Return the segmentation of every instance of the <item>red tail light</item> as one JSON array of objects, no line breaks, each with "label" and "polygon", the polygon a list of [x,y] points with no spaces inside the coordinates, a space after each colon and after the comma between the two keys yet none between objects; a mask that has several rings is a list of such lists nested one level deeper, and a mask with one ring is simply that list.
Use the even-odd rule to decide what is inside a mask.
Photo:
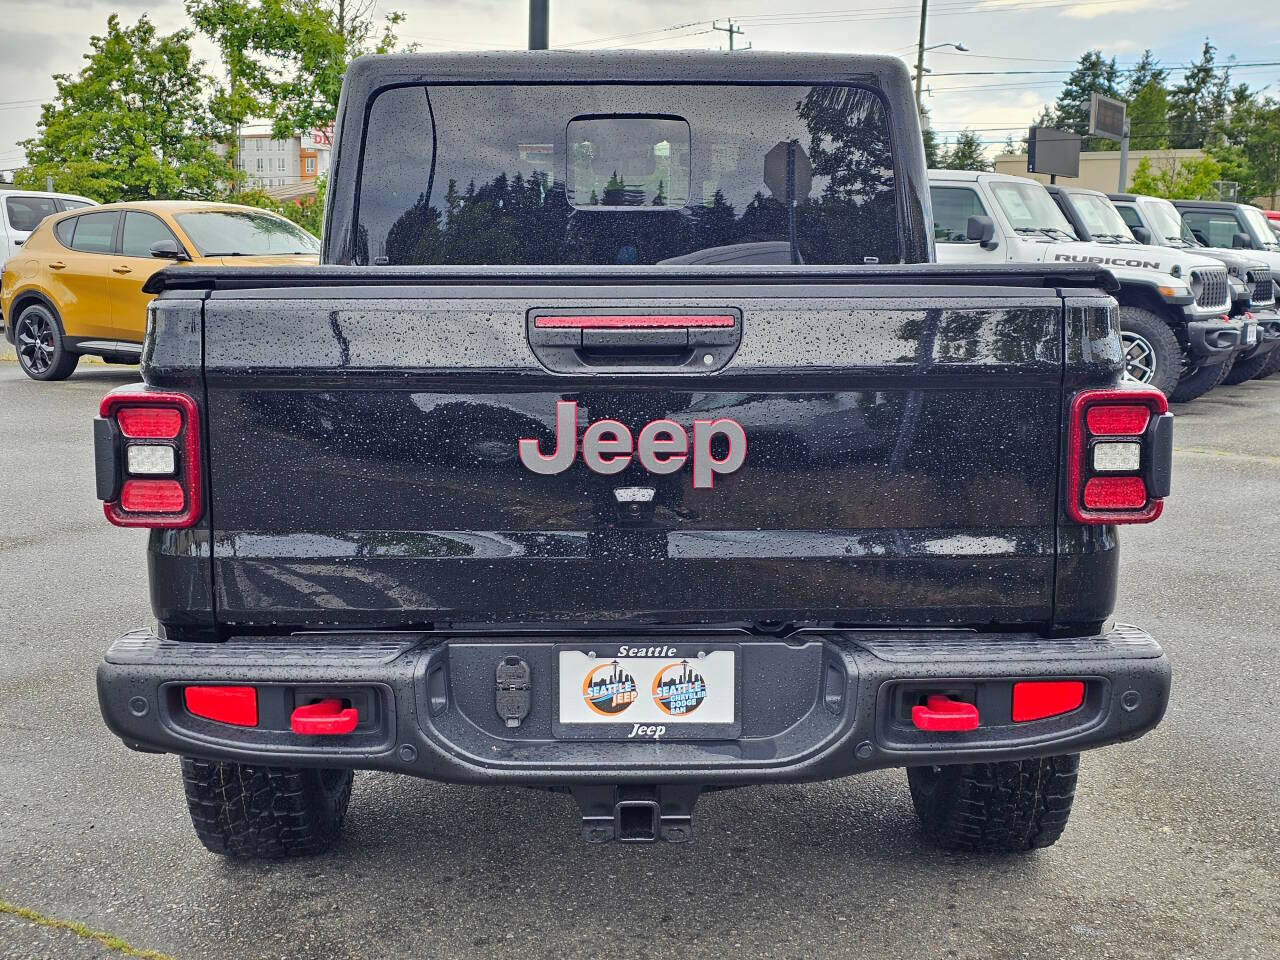
[{"label": "red tail light", "polygon": [[142,390],[128,387],[109,393],[102,401],[94,429],[98,495],[108,521],[120,526],[163,528],[183,528],[195,525],[201,513],[200,452],[198,409],[193,399],[185,394]]},{"label": "red tail light", "polygon": [[1169,490],[1172,450],[1172,421],[1164,394],[1152,387],[1086,390],[1076,395],[1071,405],[1067,457],[1067,512],[1075,522],[1087,524],[1142,523],[1157,519]]}]

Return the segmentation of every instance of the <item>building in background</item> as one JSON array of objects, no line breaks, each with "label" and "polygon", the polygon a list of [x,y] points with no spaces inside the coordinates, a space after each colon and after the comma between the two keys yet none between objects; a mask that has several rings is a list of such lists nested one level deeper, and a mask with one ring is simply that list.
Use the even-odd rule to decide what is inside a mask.
[{"label": "building in background", "polygon": [[297,190],[311,185],[311,189],[300,192],[314,192],[314,180],[328,171],[330,161],[331,131],[319,130],[282,139],[274,138],[268,129],[257,133],[244,128],[239,136],[237,166],[245,175],[244,185],[248,188],[271,191],[286,189]]},{"label": "building in background", "polygon": [[[1117,192],[1119,175],[1120,154],[1118,150],[1105,151],[1081,151],[1080,156],[1080,176],[1076,178],[1059,176],[1057,180],[1061,184],[1108,192]],[[1159,150],[1133,150],[1129,152],[1127,172],[1131,185],[1133,175],[1140,160],[1145,157],[1150,159],[1153,170],[1168,169],[1186,161],[1203,159],[1205,155],[1200,149],[1163,149]],[[1027,153],[1014,153],[997,155],[993,160],[994,172],[1031,178],[1047,184],[1051,181],[1048,175],[1027,173]]]}]

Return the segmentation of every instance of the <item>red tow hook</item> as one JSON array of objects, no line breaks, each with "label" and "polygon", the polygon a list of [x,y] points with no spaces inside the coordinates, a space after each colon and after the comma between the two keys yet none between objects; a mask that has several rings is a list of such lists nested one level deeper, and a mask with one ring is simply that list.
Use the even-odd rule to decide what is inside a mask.
[{"label": "red tow hook", "polygon": [[358,722],[358,713],[354,707],[343,708],[340,700],[331,698],[307,705],[296,707],[291,714],[291,728],[294,733],[304,735],[339,735],[349,733],[354,730]]},{"label": "red tow hook", "polygon": [[966,731],[976,729],[979,725],[979,712],[973,704],[955,700],[939,693],[927,696],[925,705],[912,706],[912,722],[917,729],[929,731]]}]

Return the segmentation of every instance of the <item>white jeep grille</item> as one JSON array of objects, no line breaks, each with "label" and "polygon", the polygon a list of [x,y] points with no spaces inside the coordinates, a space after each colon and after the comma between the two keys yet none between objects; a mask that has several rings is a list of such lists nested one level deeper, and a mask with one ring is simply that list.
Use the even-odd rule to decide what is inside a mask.
[{"label": "white jeep grille", "polygon": [[1229,296],[1229,288],[1226,269],[1199,268],[1191,271],[1191,283],[1197,305],[1203,309],[1227,309]]},{"label": "white jeep grille", "polygon": [[1248,270],[1246,274],[1246,281],[1251,289],[1251,307],[1269,307],[1275,303],[1275,294],[1270,269],[1263,267]]}]

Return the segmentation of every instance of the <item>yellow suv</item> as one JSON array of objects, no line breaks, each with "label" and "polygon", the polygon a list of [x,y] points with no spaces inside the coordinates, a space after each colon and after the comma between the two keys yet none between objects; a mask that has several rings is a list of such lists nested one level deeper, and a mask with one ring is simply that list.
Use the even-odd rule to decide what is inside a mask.
[{"label": "yellow suv", "polygon": [[66,379],[75,368],[82,354],[96,354],[109,362],[134,363],[140,356],[150,295],[142,292],[143,283],[157,270],[174,264],[243,265],[317,264],[319,240],[284,218],[258,208],[211,202],[147,201],[98,206],[45,219],[4,267],[0,277],[0,318],[8,341],[15,346],[22,370],[31,378],[46,381]]}]

